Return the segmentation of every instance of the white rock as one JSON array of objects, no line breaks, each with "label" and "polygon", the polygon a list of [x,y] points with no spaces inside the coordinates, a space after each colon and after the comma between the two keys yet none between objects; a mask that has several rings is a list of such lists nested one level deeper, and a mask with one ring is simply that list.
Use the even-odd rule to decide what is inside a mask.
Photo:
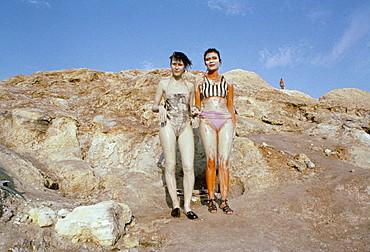
[{"label": "white rock", "polygon": [[130,208],[125,204],[112,201],[105,201],[94,205],[77,207],[63,219],[59,219],[55,228],[58,234],[64,237],[72,239],[74,242],[91,240],[97,244],[103,246],[110,246],[114,245],[120,236],[124,234],[126,224],[130,223],[132,215]]},{"label": "white rock", "polygon": [[332,151],[329,149],[325,149],[324,152],[326,155],[330,155]]},{"label": "white rock", "polygon": [[67,214],[68,214],[71,212],[66,209],[62,209],[60,210],[59,210],[57,214],[59,215],[57,216],[63,218],[67,216]]},{"label": "white rock", "polygon": [[31,209],[28,213],[31,220],[32,218],[32,222],[36,223],[37,224],[41,227],[47,227],[53,225],[56,218],[56,213],[51,208],[47,207],[43,207],[39,208],[35,208]]},{"label": "white rock", "polygon": [[306,161],[304,161],[304,162],[308,168],[312,169],[315,168],[315,165],[312,161],[308,160]]}]

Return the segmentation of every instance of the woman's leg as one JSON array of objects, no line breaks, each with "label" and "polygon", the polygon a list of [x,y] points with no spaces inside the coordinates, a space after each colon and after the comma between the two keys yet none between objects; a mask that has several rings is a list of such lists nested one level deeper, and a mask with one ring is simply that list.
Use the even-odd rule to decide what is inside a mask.
[{"label": "woman's leg", "polygon": [[214,199],[215,197],[214,192],[215,188],[216,176],[216,168],[217,146],[217,133],[212,126],[207,123],[205,118],[201,120],[199,128],[199,133],[202,140],[203,146],[205,150],[207,162],[206,172],[205,173],[209,199]]},{"label": "woman's leg", "polygon": [[159,132],[160,141],[161,143],[165,160],[165,176],[167,188],[172,201],[173,208],[179,208],[179,201],[177,195],[177,190],[175,174],[176,166],[176,137],[172,128],[171,123],[167,122],[166,126],[161,128]]},{"label": "woman's leg", "polygon": [[195,180],[194,175],[194,140],[193,131],[190,123],[184,130],[181,134],[178,139],[179,148],[181,155],[183,172],[184,174],[183,178],[184,194],[184,209],[185,213],[191,211],[190,203],[191,201],[194,184]]},{"label": "woman's leg", "polygon": [[[229,159],[231,151],[233,141],[234,137],[234,129],[231,118],[223,126],[218,133],[218,158],[219,172],[218,176],[219,180],[221,199],[224,200],[228,199],[229,183]],[[222,203],[220,206],[222,209],[226,203]],[[232,214],[232,209],[231,211]]]}]

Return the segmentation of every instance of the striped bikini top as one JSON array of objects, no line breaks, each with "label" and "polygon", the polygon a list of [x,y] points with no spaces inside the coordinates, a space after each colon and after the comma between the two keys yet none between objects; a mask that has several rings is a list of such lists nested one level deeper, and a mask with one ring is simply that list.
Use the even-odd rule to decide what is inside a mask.
[{"label": "striped bikini top", "polygon": [[211,83],[209,79],[206,77],[204,77],[204,82],[201,86],[201,90],[200,91],[201,95],[201,99],[204,99],[209,97],[216,96],[224,98],[227,98],[228,92],[228,85],[223,75],[221,78],[221,81],[218,83]]}]

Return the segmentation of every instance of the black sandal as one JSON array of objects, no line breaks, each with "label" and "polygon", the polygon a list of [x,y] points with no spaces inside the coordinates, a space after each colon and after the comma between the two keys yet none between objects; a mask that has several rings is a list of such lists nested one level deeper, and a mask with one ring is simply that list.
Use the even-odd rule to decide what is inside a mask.
[{"label": "black sandal", "polygon": [[193,211],[189,211],[184,214],[186,215],[188,219],[197,219],[198,217]]},{"label": "black sandal", "polygon": [[178,208],[174,208],[171,212],[171,216],[175,218],[179,218],[180,216],[180,209]]},{"label": "black sandal", "polygon": [[209,199],[208,201],[207,199],[208,207],[208,211],[211,213],[217,213],[217,207],[216,200],[214,199]]},{"label": "black sandal", "polygon": [[[226,200],[221,199],[220,202],[219,206],[220,208],[221,209],[222,209],[224,213],[229,215],[233,214],[233,211],[229,206],[227,202],[229,200],[225,199]],[[223,207],[220,206],[224,203],[225,203],[225,206]]]}]

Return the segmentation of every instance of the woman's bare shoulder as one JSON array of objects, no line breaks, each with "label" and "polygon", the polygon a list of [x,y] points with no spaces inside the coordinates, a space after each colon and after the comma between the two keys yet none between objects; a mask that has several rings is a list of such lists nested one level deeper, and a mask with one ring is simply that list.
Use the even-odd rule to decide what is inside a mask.
[{"label": "woman's bare shoulder", "polygon": [[171,77],[162,77],[160,81],[160,83],[163,82],[161,83],[168,82],[169,81]]},{"label": "woman's bare shoulder", "polygon": [[201,75],[197,77],[196,76],[195,85],[199,85],[203,83],[205,76],[206,75]]},{"label": "woman's bare shoulder", "polygon": [[159,81],[158,86],[159,87],[163,88],[168,84],[169,80],[169,77],[164,77]]},{"label": "woman's bare shoulder", "polygon": [[222,76],[228,84],[232,86],[233,84],[233,78],[229,76],[225,77],[227,76],[222,75]]}]

